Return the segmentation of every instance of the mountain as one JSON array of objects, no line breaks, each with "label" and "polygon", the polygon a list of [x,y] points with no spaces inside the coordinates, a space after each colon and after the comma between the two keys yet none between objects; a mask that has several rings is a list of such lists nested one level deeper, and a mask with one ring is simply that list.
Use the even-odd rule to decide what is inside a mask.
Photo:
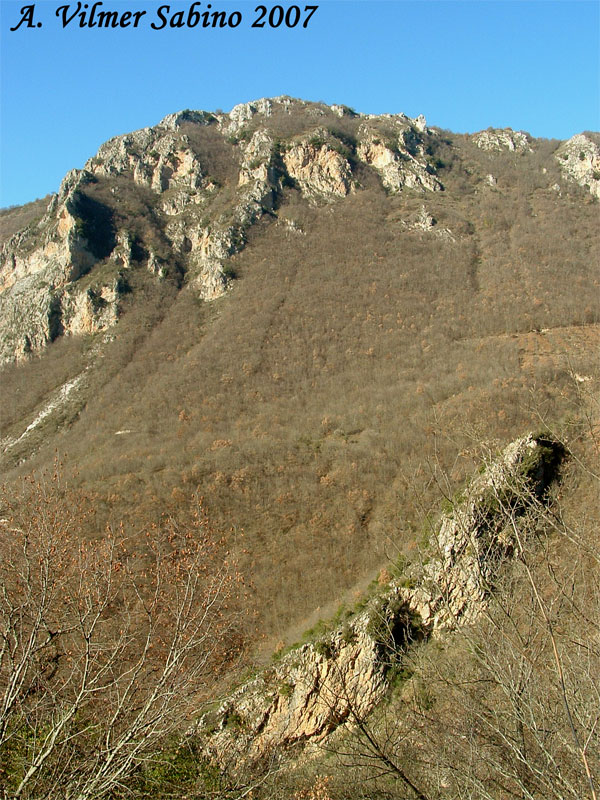
[{"label": "mountain", "polygon": [[[470,135],[431,128],[422,116],[359,114],[351,108],[279,97],[238,105],[229,113],[188,110],[168,115],[158,125],[111,139],[79,170],[69,171],[55,197],[1,212],[3,239],[0,268],[0,355],[3,399],[0,458],[7,488],[19,487],[24,476],[61,473],[75,504],[88,509],[75,524],[81,541],[96,543],[108,528],[125,532],[128,550],[143,552],[148,532],[164,524],[192,527],[199,501],[217,540],[224,541],[246,583],[253,617],[244,627],[245,658],[258,668],[299,638],[304,630],[372,597],[374,575],[384,588],[399,563],[418,563],[442,494],[450,501],[480,463],[481,442],[501,451],[510,442],[558,442],[583,463],[595,457],[600,306],[597,223],[600,192],[600,135],[586,131],[564,142],[534,138],[523,132],[493,128]],[[320,670],[333,670],[324,651],[363,633],[350,621],[305,658]],[[585,471],[570,484],[567,507],[592,509],[593,484]],[[245,712],[232,701],[214,717],[229,738],[246,741],[236,728]],[[273,679],[282,691],[268,714],[283,714],[292,692],[284,663]],[[304,792],[301,775],[280,797],[329,797]],[[420,587],[423,574],[400,571],[394,578]],[[501,510],[508,497],[499,493],[484,513]],[[320,732],[335,726],[327,716],[315,723]],[[229,661],[223,683],[238,673]],[[422,597],[411,612],[423,615]],[[459,547],[443,538],[449,554]]]},{"label": "mountain", "polygon": [[[445,190],[440,173],[445,169],[473,176],[480,162],[467,166],[468,151],[438,131],[429,130],[423,117],[413,120],[402,115],[358,115],[350,109],[278,98],[237,106],[229,115],[187,111],[169,115],[156,126],[112,139],[82,169],[69,172],[43,215],[9,238],[2,250],[2,358],[5,363],[39,350],[62,335],[92,333],[110,328],[116,322],[128,284],[128,271],[141,264],[159,279],[170,277],[177,285],[192,285],[201,299],[210,300],[223,296],[232,276],[226,261],[243,249],[251,228],[282,205],[286,188],[293,188],[307,202],[328,202],[357,193],[366,177],[375,177],[392,197],[407,189],[426,194]],[[557,178],[556,161],[565,180],[575,182],[600,198],[600,150],[594,137],[578,135],[554,150],[550,174]],[[522,132],[488,130],[469,138],[483,153],[507,153],[524,161],[535,152],[528,136]],[[412,224],[415,230],[432,230],[434,223],[424,205]],[[539,187],[560,193],[560,185],[538,175]],[[449,148],[457,152],[446,166],[438,155]],[[495,175],[476,176],[490,187],[498,185]],[[439,226],[434,235],[452,240],[455,234]]]}]

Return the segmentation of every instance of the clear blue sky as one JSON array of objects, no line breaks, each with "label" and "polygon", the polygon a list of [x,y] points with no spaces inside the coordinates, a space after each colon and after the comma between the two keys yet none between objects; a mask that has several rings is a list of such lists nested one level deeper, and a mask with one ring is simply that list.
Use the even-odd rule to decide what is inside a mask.
[{"label": "clear blue sky", "polygon": [[54,12],[68,0],[36,2],[34,21],[43,27],[11,31],[28,0],[0,0],[1,69],[2,73],[1,138],[2,165],[0,206],[22,203],[56,190],[67,169],[81,166],[109,137],[158,122],[165,114],[185,108],[230,110],[236,103],[280,94],[349,105],[362,112],[424,114],[430,124],[462,132],[479,130],[492,125],[526,130],[535,136],[566,138],[585,129],[599,130],[599,68],[600,7],[597,0],[464,1],[460,0],[307,0],[320,6],[306,29],[251,29],[256,2],[211,0],[212,10],[241,11],[244,21],[235,29],[150,29],[160,5],[170,5],[172,13],[190,8],[190,1],[104,0],[102,10],[147,10],[137,29],[101,30],[62,25]]}]

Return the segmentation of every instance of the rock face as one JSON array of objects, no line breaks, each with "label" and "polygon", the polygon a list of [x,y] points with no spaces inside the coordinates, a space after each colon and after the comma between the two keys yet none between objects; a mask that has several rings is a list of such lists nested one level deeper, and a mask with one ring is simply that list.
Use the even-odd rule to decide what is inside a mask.
[{"label": "rock face", "polygon": [[[100,207],[92,207],[83,201],[81,191],[92,178],[88,172],[74,170],[65,177],[58,194],[50,203],[40,223],[16,234],[2,248],[0,267],[0,363],[19,358],[43,347],[60,335],[101,330],[115,322],[118,316],[118,302],[122,287],[123,243],[117,240]],[[79,289],[80,281],[99,260],[110,262],[110,279],[93,288]]]},{"label": "rock face", "polygon": [[245,124],[252,120],[256,114],[264,117],[270,117],[273,109],[274,103],[286,105],[291,102],[302,103],[302,101],[291,101],[291,98],[279,97],[273,99],[263,98],[252,102],[239,104],[235,106],[222,122],[227,133],[235,133],[241,130]]},{"label": "rock face", "polygon": [[429,191],[437,191],[443,188],[432,167],[426,161],[424,148],[420,135],[420,126],[407,127],[399,121],[400,130],[385,141],[381,138],[380,132],[370,124],[362,125],[360,131],[360,143],[357,150],[359,159],[377,170],[385,187],[393,193],[401,191],[403,187]]},{"label": "rock face", "polygon": [[281,663],[266,670],[227,699],[213,715],[208,715],[202,720],[195,733],[203,738],[207,737],[207,751],[225,768],[229,768],[242,758],[246,761],[254,761],[268,755],[275,748],[287,747],[300,742],[322,739],[353,714],[367,714],[381,698],[386,689],[385,671],[378,651],[379,646],[371,634],[369,616],[364,614],[346,629],[335,633],[317,644],[306,644],[284,657]]},{"label": "rock face", "polygon": [[413,589],[401,589],[401,596],[427,629],[434,633],[463,624],[471,624],[478,616],[494,584],[495,577],[502,565],[519,547],[517,526],[520,518],[540,500],[556,475],[557,468],[565,453],[562,445],[554,441],[527,436],[511,443],[496,460],[490,462],[484,472],[473,480],[467,490],[454,501],[452,510],[442,516],[441,522],[430,544],[431,559],[411,578],[418,585]]},{"label": "rock face", "polygon": [[[226,261],[244,246],[248,229],[260,218],[275,211],[285,187],[295,187],[312,203],[334,202],[358,190],[353,168],[360,161],[374,169],[390,192],[398,192],[405,188],[434,191],[441,188],[422,146],[426,128],[424,117],[413,121],[403,115],[379,117],[358,115],[347,107],[308,103],[285,96],[240,104],[227,114],[185,110],[165,117],[157,126],[118,136],[105,143],[83,169],[69,172],[41,220],[12,237],[2,248],[0,268],[0,363],[22,358],[64,335],[93,334],[118,323],[122,294],[130,288],[132,272],[141,266],[158,282],[172,276],[178,283],[192,286],[203,300],[213,300],[224,294],[233,276]],[[295,118],[300,132],[283,139],[274,133],[274,119]],[[213,151],[229,162],[228,174],[237,174],[237,181],[214,178]],[[331,123],[349,119],[358,133],[348,138]],[[383,145],[380,126],[394,130]]]},{"label": "rock face", "polygon": [[596,142],[584,134],[577,134],[560,146],[555,154],[565,176],[589,191],[595,197],[600,199],[600,148]]},{"label": "rock face", "polygon": [[422,205],[417,215],[412,219],[403,220],[403,224],[410,230],[417,231],[433,235],[440,239],[455,243],[456,239],[450,229],[446,228],[440,228],[433,216],[429,213],[424,205]]},{"label": "rock face", "polygon": [[527,436],[512,443],[473,480],[464,497],[458,498],[452,509],[443,515],[430,544],[430,559],[424,566],[418,565],[391,584],[363,610],[326,636],[296,648],[228,697],[215,712],[204,715],[192,733],[202,741],[207,752],[225,770],[262,758],[274,750],[324,738],[341,724],[363,719],[383,697],[388,687],[388,667],[413,643],[460,625],[472,623],[482,611],[502,564],[518,549],[518,523],[527,513],[535,513],[536,502],[543,499],[547,488],[554,479],[565,449],[555,441]]},{"label": "rock face", "polygon": [[311,138],[292,145],[284,154],[283,159],[288,176],[297,183],[304,196],[311,199],[315,198],[332,199],[338,197],[344,197],[350,192],[354,190],[351,167],[348,161],[342,154],[331,147],[327,142],[321,143],[322,132],[318,128]]},{"label": "rock face", "polygon": [[509,128],[505,129],[490,129],[482,131],[473,135],[473,139],[475,143],[480,149],[490,151],[499,151],[506,150],[517,153],[532,152],[527,134],[521,131],[514,131]]},{"label": "rock face", "polygon": [[[281,96],[236,105],[230,113],[184,110],[167,116],[156,125],[110,139],[81,170],[73,170],[66,176],[42,219],[9,238],[0,251],[0,364],[26,357],[62,335],[90,335],[116,325],[122,312],[124,292],[135,292],[142,281],[172,281],[178,289],[188,287],[204,300],[214,300],[224,295],[235,277],[229,260],[245,246],[250,228],[266,215],[274,218],[293,191],[314,206],[340,202],[377,180],[389,194],[437,192],[444,189],[438,170],[445,165],[433,155],[444,145],[444,134],[428,128],[424,117],[410,118],[403,114],[365,115],[341,105],[328,106]],[[563,144],[556,153],[566,175],[599,196],[598,145],[583,134]],[[482,149],[524,153],[530,150],[530,139],[522,132],[489,129],[473,136]],[[454,242],[451,231],[435,227],[428,213],[414,224],[406,218],[405,225]]]},{"label": "rock face", "polygon": [[105,177],[130,174],[136,184],[150,188],[159,194],[170,188],[178,188],[195,190],[202,186],[202,170],[197,156],[190,147],[188,137],[178,135],[170,130],[161,130],[160,126],[155,129],[145,128],[130,134],[113,138],[101,146],[96,156],[87,162],[85,168],[94,175]]}]

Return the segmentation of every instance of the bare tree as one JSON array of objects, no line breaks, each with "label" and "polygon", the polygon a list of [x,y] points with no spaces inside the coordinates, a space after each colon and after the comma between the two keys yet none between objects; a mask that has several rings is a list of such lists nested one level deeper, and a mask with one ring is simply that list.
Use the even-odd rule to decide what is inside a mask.
[{"label": "bare tree", "polygon": [[240,580],[199,507],[190,525],[183,530],[172,521],[147,531],[143,552],[131,551],[134,543],[110,530],[98,542],[81,539],[82,509],[62,499],[57,480],[50,486],[29,480],[16,501],[4,496],[0,540],[0,766],[5,798],[63,797],[81,800],[104,797],[123,784],[136,767],[148,760],[202,699],[208,677],[229,657],[238,642],[228,605]]},{"label": "bare tree", "polygon": [[485,615],[476,626],[455,632],[445,644],[414,655],[414,676],[402,702],[410,730],[408,752],[412,751],[424,774],[436,783],[439,797],[500,798],[595,798],[600,748],[600,694],[597,686],[600,669],[598,584],[586,571],[577,556],[567,569],[560,570],[547,551],[535,554],[528,550],[497,589]]},{"label": "bare tree", "polygon": [[[367,717],[352,713],[350,729],[327,746],[336,752],[346,770],[351,769],[392,797],[463,798],[471,800],[538,800],[597,799],[600,768],[600,549],[594,522],[584,517],[584,509],[564,508],[559,487],[550,496],[520,475],[508,486],[493,479],[495,472],[490,456],[486,491],[476,490],[477,507],[463,517],[480,527],[464,540],[470,571],[462,571],[478,601],[479,615],[465,613],[462,599],[467,587],[457,589],[457,575],[429,569],[428,577],[439,575],[438,584],[428,589],[428,597],[437,597],[438,617],[447,629],[426,642],[391,651],[391,668],[398,670],[401,678],[392,700]],[[598,483],[594,470],[581,470],[574,458],[569,478],[571,489],[597,496]],[[469,488],[457,502],[469,508]],[[501,554],[512,556],[502,565]]]}]

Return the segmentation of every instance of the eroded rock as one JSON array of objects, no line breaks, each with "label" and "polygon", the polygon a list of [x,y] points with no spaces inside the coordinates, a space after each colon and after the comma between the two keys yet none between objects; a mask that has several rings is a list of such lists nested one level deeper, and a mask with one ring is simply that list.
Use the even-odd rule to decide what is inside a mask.
[{"label": "eroded rock", "polygon": [[225,699],[217,710],[203,716],[190,734],[199,737],[208,755],[223,768],[234,771],[279,750],[300,744],[321,741],[342,724],[364,718],[383,697],[388,687],[388,666],[417,641],[475,621],[482,612],[501,567],[519,549],[519,520],[534,510],[555,477],[565,449],[558,442],[527,436],[513,442],[473,480],[468,490],[441,519],[430,544],[428,562],[414,566],[405,576],[394,580],[359,613],[331,633],[294,649]]},{"label": "eroded rock", "polygon": [[303,194],[308,198],[329,200],[345,196],[355,190],[350,163],[344,155],[334,148],[333,144],[327,141],[327,132],[318,128],[310,136],[290,146],[283,155],[283,160],[287,173],[298,185]]},{"label": "eroded rock", "polygon": [[577,134],[562,144],[557,150],[555,155],[565,176],[574,181],[580,186],[587,189],[593,196],[600,199],[600,148],[596,142],[584,134]]},{"label": "eroded rock", "polygon": [[473,135],[473,139],[475,143],[480,149],[488,151],[501,151],[506,150],[510,152],[523,153],[532,151],[527,134],[521,131],[514,131],[508,127],[504,129],[490,129],[482,131]]},{"label": "eroded rock", "polygon": [[396,136],[385,139],[377,128],[364,124],[359,130],[360,141],[357,150],[357,158],[372,167],[378,172],[385,187],[393,193],[401,191],[404,187],[426,191],[439,191],[444,187],[437,178],[431,165],[427,163],[421,141],[413,129],[401,130]]},{"label": "eroded rock", "polygon": [[[114,288],[98,287],[98,303],[89,305],[84,314],[85,299],[75,300],[77,292],[73,287],[105,254],[101,248],[114,251],[114,273],[124,266],[128,266],[131,253],[129,241],[124,238],[116,239],[108,227],[101,242],[97,242],[97,233],[87,216],[88,210],[81,197],[81,191],[91,179],[90,172],[73,170],[65,177],[57,197],[52,200],[44,217],[35,227],[16,234],[2,248],[0,273],[0,363],[18,360],[43,347],[60,335],[78,332],[83,329],[98,330],[116,321],[118,298]],[[67,306],[79,310],[66,313]]]},{"label": "eroded rock", "polygon": [[193,189],[201,188],[203,179],[202,170],[197,154],[190,147],[188,137],[158,126],[154,128],[145,128],[123,136],[116,137],[103,144],[96,155],[86,163],[86,170],[97,176],[108,177],[130,173],[135,183],[150,188],[154,191],[160,193],[174,187]]}]

